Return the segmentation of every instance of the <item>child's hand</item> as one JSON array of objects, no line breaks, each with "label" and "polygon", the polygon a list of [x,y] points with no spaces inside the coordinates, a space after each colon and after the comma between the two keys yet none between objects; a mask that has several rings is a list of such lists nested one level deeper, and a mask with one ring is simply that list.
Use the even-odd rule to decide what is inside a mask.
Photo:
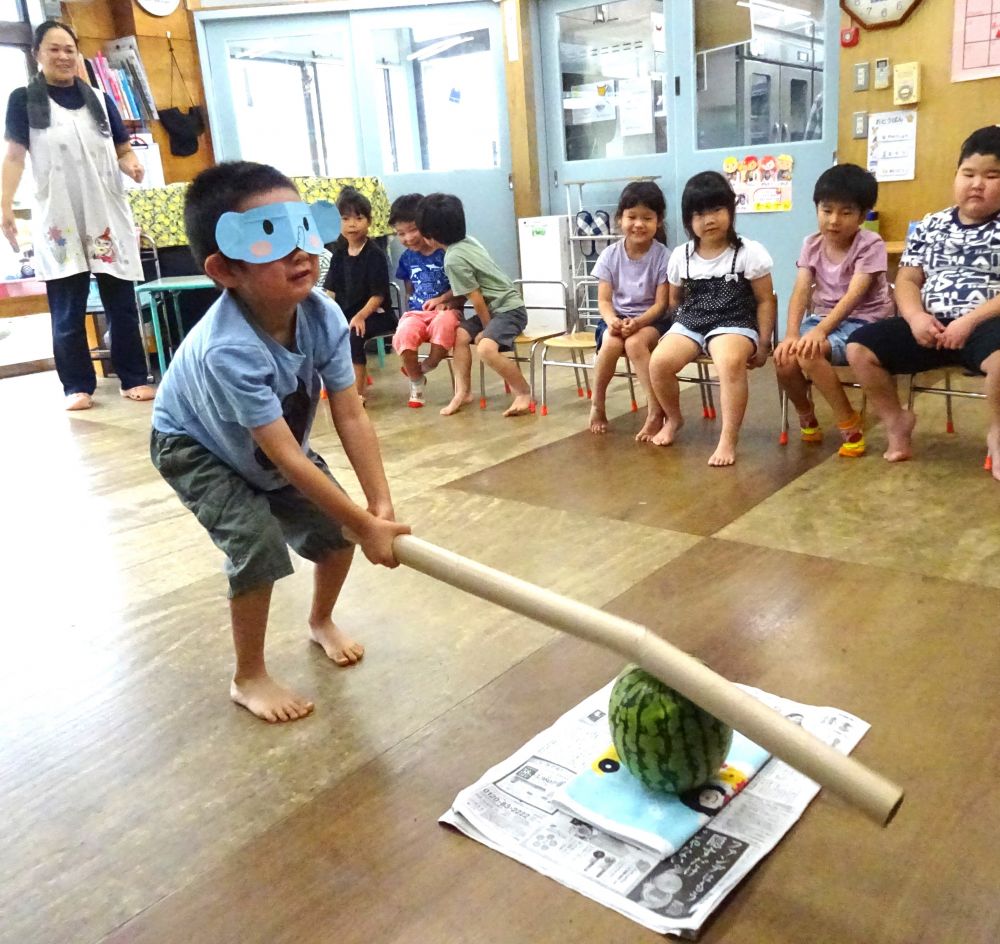
[{"label": "child's hand", "polygon": [[937,348],[941,346],[942,336],[945,332],[945,327],[926,311],[908,319],[912,335],[919,345],[929,348]]},{"label": "child's hand", "polygon": [[796,347],[796,354],[811,359],[815,359],[823,356],[824,352],[823,346],[827,339],[827,335],[820,326],[815,326],[807,332],[807,334],[800,339]]},{"label": "child's hand", "polygon": [[612,336],[618,337],[622,337],[623,320],[617,317],[608,323],[608,330]]},{"label": "child's hand", "polygon": [[374,564],[382,565],[392,568],[398,566],[398,562],[393,551],[393,539],[399,535],[411,533],[410,527],[378,517],[372,516],[364,532],[358,535],[360,546],[367,559]]},{"label": "child's hand", "polygon": [[762,367],[766,364],[769,354],[769,346],[762,341],[758,346],[756,351],[752,357],[748,360],[747,365],[749,369],[753,369]]},{"label": "child's hand", "polygon": [[966,317],[960,317],[949,323],[938,337],[938,346],[945,349],[954,350],[961,349],[967,342],[975,326],[971,319]]},{"label": "child's hand", "polygon": [[793,336],[786,336],[775,348],[773,354],[776,365],[781,366],[792,362],[795,358],[797,345],[800,339],[797,334]]},{"label": "child's hand", "polygon": [[359,315],[355,315],[349,322],[349,329],[356,332],[361,337],[365,337],[365,319]]},{"label": "child's hand", "polygon": [[635,334],[638,329],[635,324],[635,320],[630,318],[631,319],[622,319],[620,331],[622,338],[627,338]]},{"label": "child's hand", "polygon": [[429,311],[436,309],[440,304],[440,296],[437,296],[425,301],[422,305],[422,310]]}]

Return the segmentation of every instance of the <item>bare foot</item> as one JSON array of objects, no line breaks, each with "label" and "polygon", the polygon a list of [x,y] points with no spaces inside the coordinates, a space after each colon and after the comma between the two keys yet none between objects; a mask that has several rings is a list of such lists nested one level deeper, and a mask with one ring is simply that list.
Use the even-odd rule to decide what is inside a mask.
[{"label": "bare foot", "polygon": [[471,394],[458,395],[456,394],[446,407],[440,409],[440,415],[446,416],[455,414],[465,405],[471,403]]},{"label": "bare foot", "polygon": [[525,415],[530,413],[531,400],[530,393],[516,395],[509,408],[502,415],[506,417],[513,417]]},{"label": "bare foot", "polygon": [[93,397],[89,394],[80,392],[67,395],[65,401],[65,409],[68,411],[76,411],[90,409],[93,405]]},{"label": "bare foot", "polygon": [[148,385],[142,385],[135,387],[121,390],[120,393],[123,398],[139,402],[148,401],[155,399],[156,392],[154,388]]},{"label": "bare foot", "polygon": [[244,707],[256,716],[270,723],[298,720],[310,714],[314,708],[314,703],[282,687],[266,674],[262,677],[238,679],[234,677],[231,683],[230,696],[235,703]]},{"label": "bare foot", "polygon": [[916,415],[909,410],[901,410],[896,420],[891,424],[885,425],[888,439],[888,446],[883,458],[890,462],[906,461],[912,457],[911,437],[916,421]]},{"label": "bare foot", "polygon": [[668,416],[663,422],[662,427],[656,435],[652,436],[648,441],[657,446],[668,446],[672,444],[676,435],[683,426],[684,422],[683,417],[678,417],[675,421]]},{"label": "bare foot", "polygon": [[732,466],[736,460],[736,443],[721,438],[716,449],[708,461],[708,465],[714,467],[723,467]]},{"label": "bare foot", "polygon": [[590,413],[589,424],[589,429],[591,433],[598,434],[603,434],[607,432],[608,426],[608,421],[605,410],[596,405],[592,405]]},{"label": "bare foot", "polygon": [[310,624],[310,638],[324,649],[327,656],[339,666],[344,667],[355,664],[363,658],[365,652],[364,647],[338,628],[331,620],[327,619],[321,624]]},{"label": "bare foot", "polygon": [[990,466],[993,477],[1000,482],[1000,427],[993,426],[990,430],[987,436],[988,453],[990,460]]},{"label": "bare foot", "polygon": [[660,432],[665,422],[665,417],[662,412],[648,411],[646,419],[642,427],[635,437],[635,441],[640,442],[651,442],[656,434]]}]

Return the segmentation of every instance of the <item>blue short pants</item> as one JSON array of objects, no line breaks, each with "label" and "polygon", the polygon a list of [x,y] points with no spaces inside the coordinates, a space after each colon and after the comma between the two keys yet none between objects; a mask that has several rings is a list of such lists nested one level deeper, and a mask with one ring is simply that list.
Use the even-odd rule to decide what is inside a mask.
[{"label": "blue short pants", "polygon": [[713,337],[726,334],[740,335],[747,338],[753,343],[755,352],[759,345],[759,335],[756,330],[737,326],[722,326],[712,329],[703,335],[676,322],[670,328],[667,333],[683,336],[695,342],[701,349],[702,354],[709,355],[708,344]]},{"label": "blue short pants", "polygon": [[[827,339],[831,346],[830,362],[835,366],[847,366],[846,346],[851,335],[859,328],[871,322],[848,318],[843,321],[828,335]],[[823,319],[823,315],[812,314],[804,318],[800,327],[800,335],[804,335],[813,328],[819,325]]]}]

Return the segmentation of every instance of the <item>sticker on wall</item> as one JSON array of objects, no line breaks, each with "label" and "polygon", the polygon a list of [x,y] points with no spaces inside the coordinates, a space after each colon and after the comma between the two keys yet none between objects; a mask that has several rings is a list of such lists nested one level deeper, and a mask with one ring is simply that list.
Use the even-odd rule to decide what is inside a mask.
[{"label": "sticker on wall", "polygon": [[740,159],[734,156],[728,156],[723,160],[722,171],[736,194],[736,209],[738,213],[771,212],[786,212],[792,209],[792,182],[793,158],[785,153],[777,156],[769,155],[760,156],[747,155]]}]

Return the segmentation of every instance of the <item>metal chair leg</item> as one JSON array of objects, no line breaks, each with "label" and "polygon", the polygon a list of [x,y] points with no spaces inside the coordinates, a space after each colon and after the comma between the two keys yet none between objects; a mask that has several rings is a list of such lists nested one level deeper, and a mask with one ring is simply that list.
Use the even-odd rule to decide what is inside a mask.
[{"label": "metal chair leg", "polygon": [[946,395],[946,432],[952,434],[955,432],[953,420],[953,398],[951,394],[952,387],[951,382],[951,371],[947,370],[945,374],[945,388],[948,392]]},{"label": "metal chair leg", "polygon": [[789,438],[788,431],[789,427],[788,412],[788,393],[783,389],[779,388],[779,394],[781,413],[781,424],[779,438],[779,445],[783,446],[788,444]]},{"label": "metal chair leg", "polygon": [[638,408],[635,393],[633,370],[631,363],[627,355],[624,355],[625,362],[630,395],[631,412],[637,412]]}]

